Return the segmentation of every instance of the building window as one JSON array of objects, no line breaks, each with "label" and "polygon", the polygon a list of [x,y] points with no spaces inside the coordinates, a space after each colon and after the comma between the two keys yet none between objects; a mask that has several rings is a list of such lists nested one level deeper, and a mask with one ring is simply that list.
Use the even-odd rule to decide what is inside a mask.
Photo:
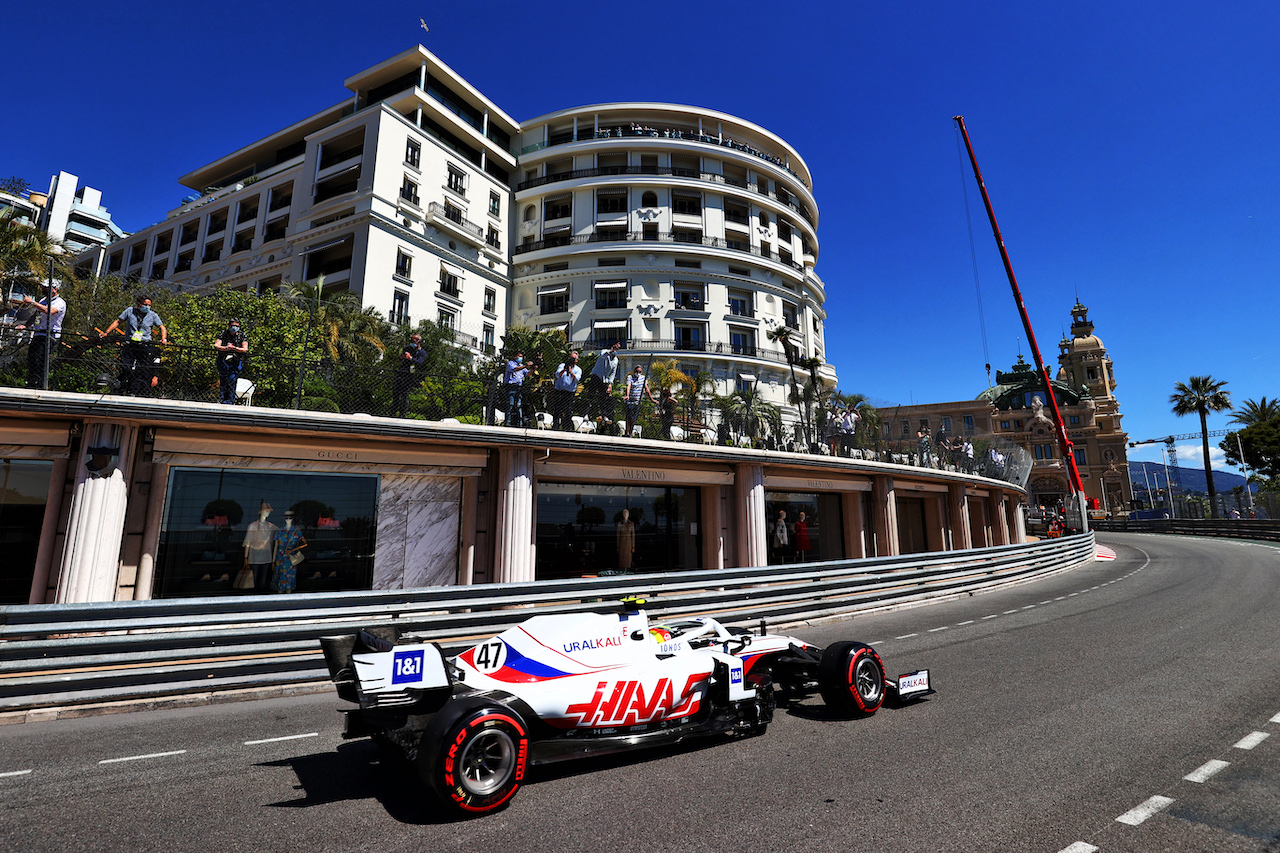
[{"label": "building window", "polygon": [[1079,416],[1075,415],[1070,415],[1069,418],[1069,424],[1074,425],[1079,425],[1080,421]]},{"label": "building window", "polygon": [[456,315],[452,312],[441,309],[438,312],[437,324],[440,328],[452,331],[456,329]]},{"label": "building window", "polygon": [[672,203],[672,212],[679,215],[694,216],[702,216],[702,199],[700,194],[681,192],[673,192]]},{"label": "building window", "polygon": [[502,249],[500,234],[497,228],[491,225],[488,229],[486,240],[487,245],[498,250]]},{"label": "building window", "polygon": [[600,348],[609,348],[615,343],[621,343],[624,347],[628,339],[628,323],[624,320],[616,321],[599,321],[594,324],[592,331],[592,337],[593,345]]},{"label": "building window", "polygon": [[400,192],[400,196],[405,202],[417,206],[420,202],[418,190],[418,184],[412,180],[407,176],[405,176],[403,182]]},{"label": "building window", "polygon": [[409,323],[409,293],[397,290],[393,292],[390,316],[390,322],[397,325],[405,325]]},{"label": "building window", "polygon": [[973,415],[969,414],[965,414],[963,417],[964,429],[967,434],[974,432],[974,422]]},{"label": "building window", "polygon": [[658,202],[656,193],[652,191],[645,191],[642,196],[641,207],[652,208],[657,207]]},{"label": "building window", "polygon": [[673,264],[677,267],[682,268],[701,269],[703,263],[699,260],[679,259],[678,257]]},{"label": "building window", "polygon": [[786,327],[795,330],[800,328],[796,306],[789,303],[783,303],[783,320]]},{"label": "building window", "polygon": [[950,432],[952,424],[951,423],[951,419],[948,415],[941,418],[941,431],[946,432]]},{"label": "building window", "polygon": [[397,255],[395,275],[406,280],[411,278],[412,256],[402,250],[398,250]]},{"label": "building window", "polygon": [[406,146],[405,164],[415,168],[420,167],[421,147],[420,143],[412,139],[407,139]]},{"label": "building window", "polygon": [[752,297],[749,293],[738,291],[729,291],[729,304],[730,314],[734,316],[745,317],[754,317],[754,311],[752,305]]},{"label": "building window", "polygon": [[604,214],[625,213],[627,209],[627,190],[600,190],[597,194],[597,214]]},{"label": "building window", "polygon": [[[768,564],[840,560],[845,558],[843,541],[841,495],[837,493],[794,493],[765,491],[765,518],[770,546]],[[780,523],[786,525],[786,537],[776,535],[775,527]],[[781,539],[787,544],[777,544]]]},{"label": "building window", "polygon": [[539,291],[539,304],[540,314],[544,315],[564,312],[568,310],[568,284],[544,288]]},{"label": "building window", "polygon": [[1088,381],[1095,381],[1097,378],[1097,372],[1095,368],[1090,367],[1086,369],[1086,373]]},{"label": "building window", "polygon": [[496,291],[492,288],[485,288],[483,306],[483,311],[490,313],[495,313],[496,307]]},{"label": "building window", "polygon": [[547,199],[544,203],[544,217],[547,221],[572,217],[572,197],[568,195]]},{"label": "building window", "polygon": [[451,165],[447,167],[448,172],[447,181],[447,188],[461,196],[466,196],[466,173]]},{"label": "building window", "polygon": [[728,331],[732,350],[735,355],[755,356],[756,354],[754,330],[730,326]]},{"label": "building window", "polygon": [[1051,460],[1055,458],[1054,454],[1053,445],[1047,444],[1036,444],[1034,447],[1034,455],[1037,460]]},{"label": "building window", "polygon": [[675,338],[674,342],[676,350],[701,351],[705,350],[705,328],[701,325],[679,325],[674,328]]},{"label": "building window", "polygon": [[911,431],[910,428],[910,421],[907,419],[903,419],[901,422],[901,435],[905,437],[909,436]]},{"label": "building window", "polygon": [[495,352],[495,327],[490,324],[484,324],[482,332],[482,349],[485,354],[492,354]]},{"label": "building window", "polygon": [[1082,467],[1087,466],[1087,453],[1085,448],[1075,448],[1073,451],[1074,456],[1077,466]]},{"label": "building window", "polygon": [[1000,422],[1001,429],[1006,430],[1010,429],[1010,421],[1005,420]]},{"label": "building window", "polygon": [[442,266],[439,277],[439,290],[443,293],[455,297],[460,296],[460,277]]},{"label": "building window", "polygon": [[500,217],[501,213],[501,198],[497,192],[490,192],[488,215],[496,217]]},{"label": "building window", "polygon": [[597,309],[603,309],[626,308],[628,304],[628,280],[619,281],[598,281],[594,282],[595,305]]}]

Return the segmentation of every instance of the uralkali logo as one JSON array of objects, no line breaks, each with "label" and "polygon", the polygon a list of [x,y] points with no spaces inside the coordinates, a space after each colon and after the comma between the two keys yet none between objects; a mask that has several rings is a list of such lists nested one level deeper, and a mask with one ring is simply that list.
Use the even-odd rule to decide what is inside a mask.
[{"label": "uralkali logo", "polygon": [[596,650],[608,647],[617,647],[622,645],[622,640],[621,636],[615,636],[613,637],[604,637],[579,641],[568,642],[563,644],[563,651],[570,654],[577,652]]}]

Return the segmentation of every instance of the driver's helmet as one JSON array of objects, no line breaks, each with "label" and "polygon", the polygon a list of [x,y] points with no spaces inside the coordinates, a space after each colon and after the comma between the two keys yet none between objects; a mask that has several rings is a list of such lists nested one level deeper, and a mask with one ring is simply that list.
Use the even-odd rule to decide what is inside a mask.
[{"label": "driver's helmet", "polygon": [[672,636],[672,632],[668,629],[664,627],[659,626],[650,628],[649,633],[652,639],[657,643],[665,643],[671,640]]}]

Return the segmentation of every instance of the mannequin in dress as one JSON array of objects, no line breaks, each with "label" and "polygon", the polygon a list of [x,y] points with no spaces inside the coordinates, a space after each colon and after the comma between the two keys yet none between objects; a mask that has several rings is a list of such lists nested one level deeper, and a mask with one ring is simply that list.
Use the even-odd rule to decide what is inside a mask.
[{"label": "mannequin in dress", "polygon": [[264,500],[260,506],[258,520],[250,523],[247,529],[243,543],[245,555],[245,566],[251,569],[254,577],[254,588],[261,592],[266,592],[270,578],[270,573],[274,557],[274,535],[278,528],[268,520],[272,510],[271,505]]},{"label": "mannequin in dress", "polygon": [[616,540],[618,559],[618,568],[623,569],[631,569],[633,557],[635,547],[635,525],[629,520],[629,510],[623,508],[621,520],[616,526]]},{"label": "mannequin in dress", "polygon": [[291,509],[285,513],[285,527],[276,530],[274,535],[275,553],[271,589],[276,592],[291,593],[296,589],[296,565],[292,559],[293,555],[306,547],[307,543],[301,532],[293,526],[294,514]]},{"label": "mannequin in dress", "polygon": [[801,511],[795,524],[794,531],[795,546],[798,553],[798,562],[806,562],[808,559],[808,553],[811,548],[811,542],[805,512]]}]

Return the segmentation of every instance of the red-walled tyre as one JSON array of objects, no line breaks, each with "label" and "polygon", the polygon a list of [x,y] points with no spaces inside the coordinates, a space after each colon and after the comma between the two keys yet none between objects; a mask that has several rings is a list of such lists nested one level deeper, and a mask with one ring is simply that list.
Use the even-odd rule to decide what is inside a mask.
[{"label": "red-walled tyre", "polygon": [[503,808],[516,793],[524,777],[528,754],[528,728],[519,715],[501,703],[490,700],[464,699],[446,705],[433,719],[424,732],[417,758],[419,774],[449,810],[462,815],[477,815]]},{"label": "red-walled tyre", "polygon": [[856,715],[871,715],[882,706],[886,695],[884,666],[874,649],[864,644],[840,640],[825,649],[819,663],[818,678],[820,692],[827,706],[838,713]]}]

